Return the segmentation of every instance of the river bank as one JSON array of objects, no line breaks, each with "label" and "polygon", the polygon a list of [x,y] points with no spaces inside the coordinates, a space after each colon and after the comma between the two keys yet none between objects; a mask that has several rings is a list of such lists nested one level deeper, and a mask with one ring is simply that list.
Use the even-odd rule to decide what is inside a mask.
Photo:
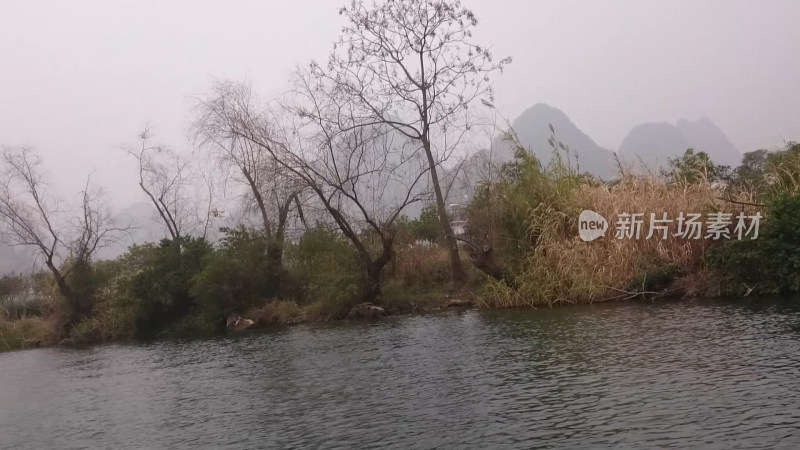
[{"label": "river bank", "polygon": [[[277,323],[322,322],[352,317],[353,306],[370,302],[369,311],[412,312],[443,306],[449,295],[468,301],[480,309],[538,308],[668,296],[703,297],[790,295],[800,290],[800,177],[800,144],[790,144],[779,153],[753,152],[735,172],[713,164],[704,153],[690,150],[670,162],[672,171],[661,176],[632,174],[621,169],[620,179],[608,183],[564,166],[544,167],[530,154],[519,148],[516,160],[504,166],[501,178],[480,188],[463,212],[466,224],[460,236],[457,257],[470,262],[461,276],[453,270],[453,254],[439,230],[437,213],[429,204],[415,220],[399,217],[380,239],[366,231],[360,232],[357,245],[342,232],[323,223],[306,227],[295,241],[276,242],[254,227],[222,228],[223,237],[214,243],[202,237],[180,237],[132,246],[118,258],[76,266],[66,263],[65,280],[50,273],[0,277],[0,350],[57,344],[147,340],[169,335],[221,333],[227,328],[259,327]],[[590,214],[601,234],[586,237],[581,217]],[[752,167],[751,157],[762,157],[761,166]],[[370,260],[382,253],[379,266]]]},{"label": "river bank", "polygon": [[[147,341],[185,337],[206,338],[249,331],[261,332],[277,328],[328,323],[370,321],[401,317],[412,317],[449,311],[483,311],[512,310],[527,314],[526,310],[567,308],[579,304],[593,304],[589,301],[582,303],[561,303],[550,305],[499,308],[474,292],[439,289],[418,293],[412,297],[403,296],[394,290],[378,302],[354,305],[347,314],[336,318],[319,314],[321,307],[313,304],[304,307],[287,300],[271,300],[244,313],[230,316],[227,321],[225,330],[216,331],[200,330],[189,327],[167,330],[155,336],[147,337]],[[136,343],[137,339],[133,336],[109,337],[87,334],[80,329],[67,338],[59,340],[53,340],[57,319],[44,316],[34,316],[12,321],[0,319],[0,352],[6,351],[48,347],[68,347],[115,343]],[[594,302],[595,304],[624,302],[673,300],[681,298],[688,300],[700,298],[697,294],[702,289],[708,290],[707,279],[699,284],[697,276],[679,278],[660,292],[646,294],[631,292]]]}]

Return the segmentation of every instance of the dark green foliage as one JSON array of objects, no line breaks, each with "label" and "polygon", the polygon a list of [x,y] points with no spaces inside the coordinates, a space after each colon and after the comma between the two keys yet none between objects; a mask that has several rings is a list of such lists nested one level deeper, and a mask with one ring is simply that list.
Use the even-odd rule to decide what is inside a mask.
[{"label": "dark green foliage", "polygon": [[23,296],[26,292],[29,286],[29,282],[27,278],[20,275],[3,275],[0,279],[0,302],[7,300],[11,300],[15,298]]},{"label": "dark green foliage", "polygon": [[696,152],[690,148],[685,151],[684,155],[678,158],[670,158],[669,161],[670,170],[663,174],[674,183],[693,184],[703,180],[711,182],[728,181],[731,176],[731,167],[714,164],[710,159],[707,153],[702,151]]},{"label": "dark green foliage", "polygon": [[709,267],[718,273],[723,281],[719,287],[724,294],[739,295],[744,293],[759,294],[788,293],[800,292],[800,144],[788,143],[784,150],[770,153],[765,150],[759,150],[745,154],[731,182],[731,189],[749,189],[766,207],[763,212],[764,217],[758,239],[734,240],[720,244],[708,250],[706,257]]},{"label": "dark green foliage", "polygon": [[62,269],[62,273],[66,274],[66,281],[74,297],[69,307],[73,310],[69,312],[77,317],[91,317],[93,306],[95,302],[95,292],[98,286],[97,280],[95,280],[93,267],[86,261],[68,260]]},{"label": "dark green foliage", "polygon": [[765,149],[761,149],[743,154],[741,165],[735,170],[735,176],[738,182],[744,186],[757,186],[763,183],[764,176],[763,169],[769,152]]},{"label": "dark green foliage", "polygon": [[515,265],[523,262],[524,257],[537,243],[543,232],[565,233],[568,222],[569,197],[582,176],[565,172],[545,171],[537,159],[525,149],[519,148],[514,161],[504,166],[499,180],[492,183],[486,183],[478,187],[475,197],[467,209],[467,233],[470,240],[481,245],[489,245],[497,251],[499,258],[509,264]]},{"label": "dark green foliage", "polygon": [[742,241],[734,240],[708,250],[706,257],[709,267],[717,271],[723,278],[723,290],[729,294],[739,294],[749,292],[760,294],[785,293],[800,293],[800,225],[800,193],[776,195],[768,204],[766,220],[761,227],[759,237],[755,240],[745,237]]},{"label": "dark green foliage", "polygon": [[356,300],[360,289],[365,283],[365,271],[356,252],[351,243],[338,234],[323,227],[317,227],[306,232],[297,245],[291,247],[289,252],[292,277],[298,285],[294,286],[295,300],[303,304],[317,304],[314,314],[331,318],[342,316]]},{"label": "dark green foliage", "polygon": [[153,334],[169,324],[186,316],[195,305],[195,297],[192,293],[193,280],[202,271],[205,258],[212,250],[208,242],[203,239],[189,237],[172,240],[164,239],[158,245],[148,244],[132,247],[125,257],[125,263],[133,267],[136,273],[128,280],[125,287],[135,310],[134,328],[138,336],[147,336]]},{"label": "dark green foliage", "polygon": [[765,200],[784,193],[800,191],[800,144],[793,142],[788,142],[783,150],[775,152],[770,152],[763,149],[745,153],[742,159],[742,163],[734,172],[730,182],[729,190],[733,192],[744,190],[749,190]]},{"label": "dark green foliage", "polygon": [[204,267],[197,277],[191,292],[195,296],[204,315],[217,321],[235,312],[241,313],[260,301],[277,295],[274,283],[268,276],[267,241],[261,233],[241,227],[236,229],[223,229],[225,236],[216,249],[206,257]]},{"label": "dark green foliage", "polygon": [[432,243],[440,241],[443,237],[442,227],[440,223],[435,204],[428,204],[422,211],[419,218],[409,222],[408,226],[412,237],[417,240],[427,241]]},{"label": "dark green foliage", "polygon": [[770,256],[766,250],[766,245],[762,242],[747,239],[742,241],[734,240],[718,244],[707,251],[705,258],[709,267],[721,276],[722,280],[719,286],[720,294],[725,295],[737,296],[747,293],[753,287],[755,294],[772,294],[780,291],[779,286],[769,273]]},{"label": "dark green foliage", "polygon": [[765,231],[764,241],[768,244],[770,266],[772,267],[772,274],[781,290],[791,292],[800,292],[800,194],[796,193],[792,195],[783,194],[775,198],[769,205],[769,221]]},{"label": "dark green foliage", "polygon": [[679,276],[683,274],[684,270],[682,267],[673,261],[654,253],[648,253],[637,258],[636,263],[636,272],[629,282],[627,289],[632,292],[657,292],[668,288],[671,283]]}]

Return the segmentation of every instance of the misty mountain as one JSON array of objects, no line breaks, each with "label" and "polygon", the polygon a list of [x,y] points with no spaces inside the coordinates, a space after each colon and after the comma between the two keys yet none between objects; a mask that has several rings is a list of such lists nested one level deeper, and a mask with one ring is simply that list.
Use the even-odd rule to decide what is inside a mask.
[{"label": "misty mountain", "polygon": [[[557,139],[570,149],[570,165],[581,172],[587,172],[607,180],[615,178],[617,174],[617,168],[613,152],[599,146],[585,133],[576,126],[563,111],[543,103],[538,103],[525,111],[511,124],[521,144],[533,153],[545,167],[553,159],[554,151],[549,141],[551,134],[550,126],[552,125]],[[491,149],[481,150],[471,155],[459,165],[442,173],[443,187],[448,193],[448,203],[467,203],[472,196],[474,189],[479,183],[497,175],[497,171],[503,164],[513,160],[514,150],[508,141],[498,138],[493,141]],[[566,153],[561,151],[562,158],[566,159]]]},{"label": "misty mountain", "polygon": [[714,122],[707,118],[701,118],[694,122],[684,119],[678,120],[676,127],[685,135],[694,150],[706,152],[715,163],[736,167],[741,163],[742,154],[723,132]]},{"label": "misty mountain", "polygon": [[621,143],[618,154],[625,162],[639,169],[642,165],[651,170],[656,170],[667,165],[670,158],[682,156],[687,148],[707,153],[713,162],[734,167],[739,165],[741,158],[739,150],[734,146],[723,132],[709,118],[702,118],[696,121],[681,119],[674,125],[666,122],[641,124],[633,128]]},{"label": "misty mountain", "polygon": [[[554,151],[548,141],[551,136],[550,124],[554,128],[556,138],[570,149],[570,165],[582,172],[587,172],[604,179],[611,179],[617,176],[617,171],[613,152],[599,146],[585,133],[576,126],[563,111],[543,103],[538,103],[525,111],[511,124],[521,144],[527,148],[545,165],[549,164],[553,157]],[[507,143],[502,143],[496,146],[500,149],[498,153],[498,159],[504,162],[513,159],[513,151]],[[566,154],[562,151],[562,158],[566,158]]]}]

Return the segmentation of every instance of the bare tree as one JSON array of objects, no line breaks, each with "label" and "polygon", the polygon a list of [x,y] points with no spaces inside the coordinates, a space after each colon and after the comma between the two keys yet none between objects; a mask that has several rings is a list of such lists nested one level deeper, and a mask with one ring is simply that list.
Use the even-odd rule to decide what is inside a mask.
[{"label": "bare tree", "polygon": [[[305,180],[346,238],[351,241],[361,258],[366,271],[368,282],[362,294],[363,300],[373,300],[381,294],[381,272],[394,255],[395,223],[407,206],[428,197],[423,181],[427,174],[427,165],[413,142],[390,127],[380,124],[371,127],[355,126],[353,112],[336,103],[329,93],[315,88],[314,84],[305,84],[300,91],[305,98],[304,106],[294,109],[302,121],[299,128],[289,128],[291,132],[279,137],[279,148],[288,167]],[[369,244],[370,237],[376,237],[379,244],[377,249]]]},{"label": "bare tree", "polygon": [[[170,238],[174,240],[194,234],[205,238],[211,225],[212,220],[221,214],[213,205],[215,198],[214,182],[211,174],[203,171],[198,162],[181,156],[164,146],[151,143],[152,136],[148,126],[139,136],[141,142],[138,148],[125,149],[127,153],[136,159],[138,165],[139,187],[144,192],[155,209],[161,222],[165,227]],[[202,191],[206,195],[197,195]],[[197,182],[203,182],[202,187]]]},{"label": "bare tree", "polygon": [[294,207],[300,220],[304,222],[301,200],[305,183],[291,172],[285,170],[270,152],[265,150],[263,145],[241,136],[237,131],[243,123],[251,121],[250,115],[257,107],[251,88],[248,84],[227,81],[215,83],[206,97],[197,102],[198,116],[193,125],[193,134],[196,141],[210,151],[222,169],[231,172],[232,178],[245,186],[261,218],[264,234],[268,243],[269,274],[276,284],[280,284],[280,278],[286,229],[290,219],[290,212]]},{"label": "bare tree", "polygon": [[245,107],[229,124],[231,134],[248,141],[271,156],[282,172],[290,174],[304,183],[358,253],[367,275],[367,283],[360,295],[361,299],[374,300],[380,295],[382,270],[391,259],[394,252],[395,222],[407,206],[425,197],[427,193],[422,180],[427,176],[427,166],[418,149],[410,140],[390,127],[378,123],[371,127],[355,126],[353,111],[342,107],[330,93],[318,88],[311,77],[298,77],[293,105],[281,108],[277,114]]},{"label": "bare tree", "polygon": [[101,248],[113,242],[116,234],[125,229],[115,227],[109,210],[102,202],[102,191],[92,187],[88,181],[81,195],[81,203],[77,213],[71,214],[64,209],[64,204],[47,194],[47,183],[41,171],[41,160],[27,148],[11,149],[5,148],[2,153],[1,168],[4,182],[0,188],[0,223],[15,245],[29,247],[37,253],[53,276],[60,293],[66,300],[70,310],[65,325],[65,332],[82,317],[91,316],[93,298],[84,287],[69,283],[70,277],[82,277],[89,273],[94,255]]},{"label": "bare tree", "polygon": [[325,66],[313,62],[311,68],[314,75],[327,90],[349,101],[355,119],[350,126],[359,127],[388,126],[419,145],[424,152],[439,217],[448,244],[454,280],[457,284],[463,282],[465,276],[439,178],[440,165],[447,160],[460,143],[470,124],[469,106],[477,99],[491,99],[490,75],[511,62],[509,58],[495,63],[488,49],[472,43],[472,31],[477,24],[474,14],[455,0],[389,0],[366,6],[362,0],[355,0],[340,12],[348,21]]},{"label": "bare tree", "polygon": [[[498,179],[502,177],[503,165],[495,161],[495,143],[500,142],[499,138],[518,149],[524,148],[520,143],[509,121],[501,117],[492,104],[484,102],[485,106],[492,112],[493,121],[485,126],[476,128],[483,136],[483,140],[488,141],[488,148],[481,149],[462,161],[444,176],[447,186],[447,198],[454,194],[465,198],[472,203],[477,197],[482,205],[478,208],[469,208],[464,212],[467,220],[462,234],[455,238],[463,243],[467,254],[473,266],[490,276],[514,287],[516,282],[507,266],[499,259],[495,250],[495,243],[498,239],[497,233],[501,219],[492,201],[485,201],[486,197],[491,199]],[[498,137],[498,120],[502,121],[503,130]]]}]

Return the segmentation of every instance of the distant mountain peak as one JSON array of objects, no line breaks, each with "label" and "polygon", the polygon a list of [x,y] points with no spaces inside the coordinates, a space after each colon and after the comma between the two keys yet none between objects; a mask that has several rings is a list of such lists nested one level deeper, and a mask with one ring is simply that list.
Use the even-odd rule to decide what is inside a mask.
[{"label": "distant mountain peak", "polygon": [[537,103],[527,109],[513,122],[512,126],[522,145],[531,150],[534,155],[544,164],[549,163],[553,156],[554,150],[548,141],[552,134],[551,125],[557,139],[569,147],[571,153],[570,164],[575,165],[574,156],[578,157],[577,164],[581,172],[588,172],[606,179],[610,179],[617,175],[612,152],[599,146],[593,139],[575,125],[565,112],[546,103]]},{"label": "distant mountain peak", "polygon": [[627,162],[636,165],[642,163],[652,170],[665,166],[670,158],[679,157],[689,148],[707,153],[712,161],[718,164],[737,166],[741,159],[741,154],[719,127],[709,117],[702,117],[693,121],[683,118],[679,119],[675,125],[665,122],[654,122],[641,124],[634,127],[625,138],[619,148],[618,155]]}]

